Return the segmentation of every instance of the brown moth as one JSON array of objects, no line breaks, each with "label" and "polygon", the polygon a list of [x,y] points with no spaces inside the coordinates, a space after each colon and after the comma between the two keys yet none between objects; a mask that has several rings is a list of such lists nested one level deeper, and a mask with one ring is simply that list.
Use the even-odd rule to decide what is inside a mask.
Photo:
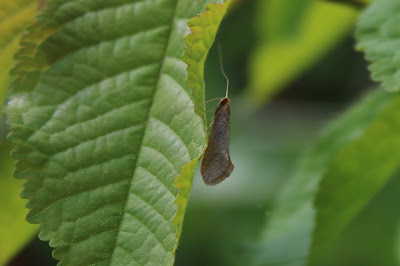
[{"label": "brown moth", "polygon": [[201,174],[206,185],[214,185],[222,181],[232,173],[234,166],[231,161],[229,151],[230,123],[230,101],[227,96],[220,101],[216,110],[212,124],[213,128],[209,140],[208,145],[205,151],[201,167]]},{"label": "brown moth", "polygon": [[219,183],[230,176],[234,168],[234,166],[231,161],[229,151],[230,125],[230,99],[228,98],[229,86],[229,80],[223,68],[221,48],[219,44],[218,48],[221,71],[226,79],[227,83],[226,88],[226,95],[219,103],[214,115],[214,118],[212,122],[213,127],[209,139],[208,145],[205,151],[201,167],[201,174],[206,185],[214,185]]}]

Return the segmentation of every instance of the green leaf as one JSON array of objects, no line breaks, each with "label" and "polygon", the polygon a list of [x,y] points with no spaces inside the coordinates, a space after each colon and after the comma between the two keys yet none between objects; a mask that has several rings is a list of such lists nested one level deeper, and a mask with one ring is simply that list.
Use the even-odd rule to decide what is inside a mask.
[{"label": "green leaf", "polygon": [[395,252],[397,256],[396,255],[397,263],[400,263],[400,221],[398,221],[397,224],[396,233],[394,237],[395,237]]},{"label": "green leaf", "polygon": [[26,222],[24,218],[26,213],[25,205],[25,201],[18,196],[18,192],[20,191],[22,183],[20,180],[17,180],[12,177],[12,171],[14,167],[14,160],[11,159],[9,155],[11,149],[10,145],[2,143],[4,144],[0,144],[0,203],[1,201],[0,210],[0,236],[1,234],[0,243],[0,265],[5,265],[34,235],[37,229],[37,226],[31,225]]},{"label": "green leaf", "polygon": [[[185,38],[185,42],[187,46],[184,52],[182,59],[188,66],[187,70],[188,74],[187,81],[187,85],[192,89],[196,107],[204,106],[205,97],[204,66],[208,53],[213,43],[221,21],[227,11],[230,1],[228,1],[222,5],[208,5],[206,13],[199,14],[197,17],[187,21],[192,33]],[[204,113],[200,108],[196,108],[196,112],[199,116],[204,117]]]},{"label": "green leaf", "polygon": [[0,2],[0,60],[1,64],[0,73],[0,106],[2,106],[5,98],[9,80],[9,71],[14,63],[14,61],[12,57],[18,47],[20,37],[29,23],[33,23],[34,15],[37,10],[37,2],[30,0],[4,0]]},{"label": "green leaf", "polygon": [[[21,188],[21,182],[12,178],[12,170],[14,166],[14,161],[9,157],[10,149],[9,145],[5,143],[0,143],[0,202],[2,203],[0,209],[0,265],[4,265],[32,238],[38,227],[29,224],[24,220],[25,212],[25,202],[18,197],[18,192]],[[1,64],[0,73],[0,110],[5,100],[9,79],[9,71],[14,62],[13,55],[18,47],[20,36],[24,31],[27,25],[33,22],[35,13],[37,12],[37,2],[30,0],[5,0],[0,2],[0,60]],[[0,112],[0,124],[3,117]],[[4,142],[1,138],[0,142]]]},{"label": "green leaf", "polygon": [[394,266],[399,264],[397,259],[398,249],[396,245],[396,235],[398,231],[398,224],[400,220],[400,213],[396,204],[400,199],[400,173],[398,170],[386,185],[351,223],[345,229],[334,243],[333,247],[329,249],[329,254],[325,257],[323,262],[319,262],[319,265],[357,265],[372,266],[379,265]]},{"label": "green leaf", "polygon": [[287,0],[268,0],[259,2],[260,7],[259,9],[258,19],[259,31],[263,33],[261,38],[269,39],[276,38],[274,39],[288,38],[289,40],[293,37],[295,37],[302,25],[304,17],[311,6],[312,0],[295,1]]},{"label": "green leaf", "polygon": [[[399,149],[397,141],[392,142],[389,148],[384,138],[389,137],[393,141],[393,136],[400,133],[394,129],[397,123],[396,116],[391,116],[391,112],[400,104],[400,96],[381,92],[374,92],[336,121],[326,130],[321,138],[312,149],[303,156],[294,175],[285,186],[277,200],[269,221],[262,235],[262,253],[258,258],[258,263],[265,265],[282,263],[286,265],[304,265],[307,261],[312,241],[313,228],[323,226],[319,218],[316,225],[314,220],[317,212],[325,208],[331,212],[324,217],[326,225],[335,225],[337,229],[350,219],[367,202],[374,191],[378,191],[387,179],[387,173],[391,172],[393,166],[400,159],[393,159],[380,165],[372,159],[382,154],[381,147],[387,148],[387,157],[391,154],[392,149]],[[330,190],[330,194],[344,192],[337,200],[344,200],[340,210],[333,205],[328,204],[315,208],[313,204],[321,180],[330,180],[335,174],[336,167],[353,169],[354,172],[341,172],[341,176],[337,175],[338,180],[348,180],[348,183],[338,183],[331,187],[322,186],[323,191]],[[357,185],[364,189],[354,208],[350,200],[358,191]],[[360,181],[365,175],[365,171],[372,171],[368,179],[371,183]],[[383,168],[386,172],[380,176],[372,175]],[[351,168],[358,163],[364,163],[364,168]],[[377,145],[377,149],[368,150],[373,144]],[[332,239],[327,239],[323,244],[328,244]],[[355,152],[361,157],[354,157]],[[331,219],[328,223],[327,219]]]},{"label": "green leaf", "polygon": [[[22,197],[30,200],[27,206],[30,210],[26,219],[32,223],[40,223],[40,239],[50,241],[54,258],[61,260],[60,265],[128,265],[132,264],[169,265],[173,264],[195,167],[205,147],[206,132],[203,120],[193,109],[180,110],[204,99],[203,63],[229,3],[206,6],[209,11],[189,23],[194,34],[198,27],[204,28],[202,38],[193,43],[187,38],[188,49],[186,53],[196,55],[192,60],[198,66],[195,74],[188,68],[188,86],[185,84],[186,64],[180,60],[185,46],[184,37],[189,31],[187,20],[199,13],[210,0],[162,0],[127,0],[109,1],[87,0],[82,1],[48,0],[43,12],[24,38],[21,49],[17,55],[20,60],[12,72],[16,77],[13,83],[14,91],[8,109],[12,133],[9,138],[17,145],[12,155],[19,160],[15,174],[16,178],[27,178]],[[189,82],[195,75],[199,84]],[[204,47],[197,46],[203,42]]]},{"label": "green leaf", "polygon": [[369,69],[372,73],[372,77],[375,81],[382,82],[382,86],[385,90],[392,91],[398,91],[400,87],[400,53],[398,48],[400,44],[400,31],[398,26],[400,23],[400,2],[396,0],[379,0],[372,3],[360,17],[356,36],[358,41],[357,48],[366,53],[366,58],[371,64]]},{"label": "green leaf", "polygon": [[331,162],[325,173],[316,197],[315,203],[317,211],[316,220],[316,227],[314,233],[311,257],[311,261],[318,263],[318,258],[324,255],[326,250],[329,246],[349,223],[386,184],[389,179],[393,176],[399,167],[400,163],[400,139],[398,138],[400,131],[400,99],[399,95],[395,95],[389,105],[381,112],[377,118],[365,131],[361,137],[349,145],[341,149],[340,151]]},{"label": "green leaf", "polygon": [[259,32],[261,36],[266,35],[260,41],[251,57],[249,71],[249,85],[248,96],[255,102],[259,104],[263,103],[315,63],[335,45],[339,41],[344,37],[354,23],[357,16],[357,11],[349,7],[333,3],[318,1],[314,1],[306,11],[304,17],[302,24],[297,21],[292,23],[300,25],[297,34],[290,38],[277,38],[276,36],[268,34],[270,26],[268,16],[265,14],[275,13],[275,9],[267,12],[264,1],[260,1],[259,16],[264,18],[257,23],[261,24]]}]

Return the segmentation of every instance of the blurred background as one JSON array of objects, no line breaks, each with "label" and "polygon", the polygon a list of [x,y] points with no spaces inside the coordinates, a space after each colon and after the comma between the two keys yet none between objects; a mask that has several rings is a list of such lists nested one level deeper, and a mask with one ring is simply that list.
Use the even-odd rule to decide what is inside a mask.
[{"label": "blurred background", "polygon": [[[353,34],[355,22],[359,11],[354,7],[320,1],[304,6],[291,7],[293,13],[283,14],[279,11],[289,9],[279,5],[277,1],[255,0],[242,0],[233,8],[231,13],[223,22],[215,43],[221,45],[225,71],[230,78],[231,118],[231,158],[235,168],[233,174],[221,184],[213,187],[206,187],[199,174],[195,176],[176,259],[176,265],[246,265],[259,235],[273,209],[273,199],[291,175],[297,159],[317,138],[321,129],[374,86],[369,77],[362,54],[355,52]],[[376,239],[383,243],[396,232],[382,229],[396,216],[390,203],[400,191],[400,178],[395,178],[385,191],[381,193],[347,230],[329,259],[326,265],[396,265],[385,254],[385,245],[378,246],[383,252],[379,261],[369,257],[366,251],[377,247],[372,244]],[[33,232],[31,241],[6,265],[56,265],[57,261],[53,260],[48,243],[39,241]],[[206,99],[212,99],[225,95],[225,80],[220,70],[217,45],[214,45],[206,62]],[[0,182],[18,182],[11,178],[11,168],[3,155],[0,162],[3,170]],[[7,130],[3,120],[0,132],[2,143],[2,154],[6,154],[10,151],[4,140]],[[217,102],[208,104],[208,110],[217,107]],[[298,8],[304,8],[305,12],[297,12]],[[15,186],[19,191],[20,182]],[[210,112],[210,121],[214,112]]]}]

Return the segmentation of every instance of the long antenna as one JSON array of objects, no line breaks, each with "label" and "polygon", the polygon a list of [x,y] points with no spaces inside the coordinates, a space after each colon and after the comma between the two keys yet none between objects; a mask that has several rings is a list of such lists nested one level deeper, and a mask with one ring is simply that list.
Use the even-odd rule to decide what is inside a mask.
[{"label": "long antenna", "polygon": [[[199,108],[203,105],[198,105],[200,106],[190,106],[174,111],[167,114],[166,115],[165,117],[168,117],[181,112],[185,110],[190,109],[194,107],[195,108]],[[218,98],[211,99],[207,101],[204,102],[204,104],[206,104],[214,101],[223,99],[223,97],[216,97]]]},{"label": "long antenna", "polygon": [[226,79],[227,83],[226,92],[226,98],[228,97],[229,87],[229,80],[224,70],[223,65],[223,59],[222,57],[221,46],[219,42],[218,44],[219,57],[220,63],[220,67],[223,74]]}]

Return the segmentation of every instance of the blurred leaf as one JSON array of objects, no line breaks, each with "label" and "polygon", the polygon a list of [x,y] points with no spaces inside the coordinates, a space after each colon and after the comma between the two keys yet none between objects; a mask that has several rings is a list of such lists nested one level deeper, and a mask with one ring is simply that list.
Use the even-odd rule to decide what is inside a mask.
[{"label": "blurred leaf", "polygon": [[231,111],[231,130],[230,149],[231,157],[235,163],[235,169],[229,178],[224,181],[223,185],[210,187],[204,184],[198,171],[198,176],[194,178],[193,190],[190,196],[190,204],[195,204],[224,208],[254,206],[260,208],[273,199],[277,190],[292,172],[299,153],[315,141],[314,132],[320,128],[332,111],[331,107],[316,105],[308,102],[303,104],[293,106],[292,103],[282,102],[269,104],[267,109],[254,114],[252,105],[237,96],[230,99],[233,107]]},{"label": "blurred leaf", "polygon": [[316,197],[315,204],[317,211],[316,220],[316,224],[311,252],[311,262],[316,262],[317,266],[320,257],[324,256],[327,249],[341,232],[386,184],[388,180],[392,177],[399,167],[400,163],[400,99],[399,95],[395,95],[390,103],[379,115],[376,120],[368,127],[360,138],[340,150],[330,163],[324,175],[318,192]]},{"label": "blurred leaf", "polygon": [[315,132],[332,116],[332,112],[338,112],[339,107],[306,102],[298,103],[280,101],[269,104],[267,108],[254,114],[252,106],[239,97],[231,98],[233,106],[231,116],[231,130],[232,134],[230,142],[231,157],[235,164],[235,170],[229,178],[220,186],[209,187],[202,182],[200,172],[196,173],[185,220],[183,236],[177,252],[177,265],[209,266],[236,265],[253,265],[245,255],[254,256],[246,252],[254,241],[259,238],[259,232],[268,216],[267,211],[271,211],[271,201],[293,171],[293,167],[299,154],[315,140]]},{"label": "blurred leaf", "polygon": [[262,9],[262,14],[257,17],[257,25],[262,34],[261,38],[272,39],[281,39],[281,38],[290,40],[290,39],[295,37],[302,25],[304,17],[310,7],[313,0],[294,1],[292,0],[266,0],[262,1],[258,1],[260,6],[260,12]]},{"label": "blurred leaf", "polygon": [[375,81],[382,82],[382,87],[389,91],[398,91],[400,88],[400,52],[399,48],[400,42],[400,1],[396,0],[379,0],[370,5],[360,17],[356,36],[358,40],[357,48],[365,52],[366,58],[371,64],[369,69],[372,73],[372,77]]},{"label": "blurred leaf", "polygon": [[[27,206],[30,210],[27,216],[29,223],[40,223],[40,238],[56,248],[53,253],[54,258],[61,260],[60,265],[116,264],[121,265],[133,264],[169,265],[173,263],[194,169],[205,145],[205,130],[203,120],[191,108],[179,113],[169,112],[193,105],[192,91],[185,85],[186,65],[180,59],[185,46],[184,37],[188,32],[187,20],[199,13],[210,0],[150,1],[123,0],[113,1],[86,0],[82,1],[48,0],[43,13],[22,40],[22,46],[17,55],[18,61],[13,73],[16,77],[13,83],[14,91],[8,109],[12,133],[9,138],[17,145],[12,154],[18,161],[15,177],[27,179],[21,196],[30,200]],[[206,6],[210,11],[189,22],[194,36],[204,27],[203,39],[197,39],[196,45],[187,40],[192,50],[191,64],[196,64],[197,82],[202,83],[202,68],[208,50],[197,46],[201,40],[207,48],[211,45],[227,7],[227,3]],[[194,97],[204,97],[204,88],[195,84],[197,90]]]},{"label": "blurred leaf", "polygon": [[[275,208],[271,213],[271,218],[262,235],[262,241],[260,253],[257,259],[257,263],[264,265],[280,264],[285,265],[305,265],[308,256],[314,228],[314,219],[316,212],[313,202],[318,189],[318,185],[325,175],[329,176],[328,167],[335,162],[342,162],[344,166],[351,163],[354,158],[345,156],[342,160],[339,156],[343,156],[343,151],[347,151],[356,145],[357,147],[369,140],[375,132],[376,128],[381,129],[384,138],[388,132],[386,126],[378,127],[385,122],[391,123],[388,128],[397,121],[392,121],[387,117],[388,111],[393,109],[400,101],[399,96],[376,91],[367,97],[330,126],[313,148],[303,156],[294,175],[285,186],[277,200]],[[336,221],[335,217],[341,213],[336,208],[337,212],[330,216],[331,224]],[[386,142],[380,137],[374,139],[374,143],[378,144]],[[358,178],[363,173],[353,173],[353,175],[346,178]],[[375,166],[375,163],[363,166],[367,168]],[[378,191],[379,183],[374,188]],[[340,194],[340,189],[335,191]],[[344,220],[338,219],[337,222]]]},{"label": "blurred leaf", "polygon": [[[9,155],[11,148],[3,142],[0,146],[0,200],[1,204],[0,213],[0,265],[4,265],[13,256],[32,238],[37,227],[29,224],[24,219],[26,211],[24,206],[26,202],[18,196],[22,183],[12,178],[12,170],[14,166],[14,162]],[[27,25],[33,21],[37,8],[37,2],[30,0],[4,0],[0,2],[0,60],[1,64],[0,73],[0,110],[5,100],[9,78],[9,71],[14,62],[12,57],[18,47],[20,37]],[[0,124],[2,117],[0,114]],[[0,142],[4,141],[0,138]]]},{"label": "blurred leaf", "polygon": [[[3,105],[6,94],[9,78],[9,71],[14,62],[12,57],[18,47],[20,36],[28,25],[28,24],[33,22],[34,16],[37,10],[37,1],[29,0],[2,0],[0,3],[0,60],[1,64],[0,71],[0,107]],[[0,123],[1,121],[1,115],[0,117]]]},{"label": "blurred leaf", "polygon": [[397,254],[399,249],[394,245],[396,245],[398,226],[400,219],[400,212],[398,212],[398,203],[400,199],[400,172],[398,171],[385,186],[362,211],[344,230],[329,251],[329,253],[318,265],[330,266],[343,265],[351,265],[374,266],[378,265],[393,266],[398,266]]},{"label": "blurred leaf", "polygon": [[397,256],[396,259],[398,265],[400,262],[400,221],[398,221],[397,226],[397,228],[396,233],[394,237],[395,237],[395,251]]},{"label": "blurred leaf", "polygon": [[21,199],[18,195],[21,188],[22,182],[17,180],[12,177],[12,171],[14,166],[14,162],[9,155],[11,148],[4,143],[0,145],[0,218],[0,265],[4,265],[32,238],[37,229],[37,227],[26,222],[24,218],[26,213],[25,204],[25,200]]},{"label": "blurred leaf", "polygon": [[[255,50],[251,58],[249,70],[249,78],[250,76],[248,95],[252,100],[259,104],[263,103],[270,98],[273,94],[277,92],[315,63],[339,41],[343,38],[355,21],[357,15],[357,11],[344,5],[319,1],[314,1],[305,14],[304,22],[300,24],[299,33],[290,39],[274,38],[264,38]],[[272,10],[268,11],[261,6],[259,9],[259,16],[266,17],[265,12],[275,12]],[[268,20],[262,22],[258,22],[267,24]],[[266,34],[262,30],[259,34]],[[292,21],[292,23],[300,23],[297,21]],[[261,5],[265,1],[260,1]]]}]

